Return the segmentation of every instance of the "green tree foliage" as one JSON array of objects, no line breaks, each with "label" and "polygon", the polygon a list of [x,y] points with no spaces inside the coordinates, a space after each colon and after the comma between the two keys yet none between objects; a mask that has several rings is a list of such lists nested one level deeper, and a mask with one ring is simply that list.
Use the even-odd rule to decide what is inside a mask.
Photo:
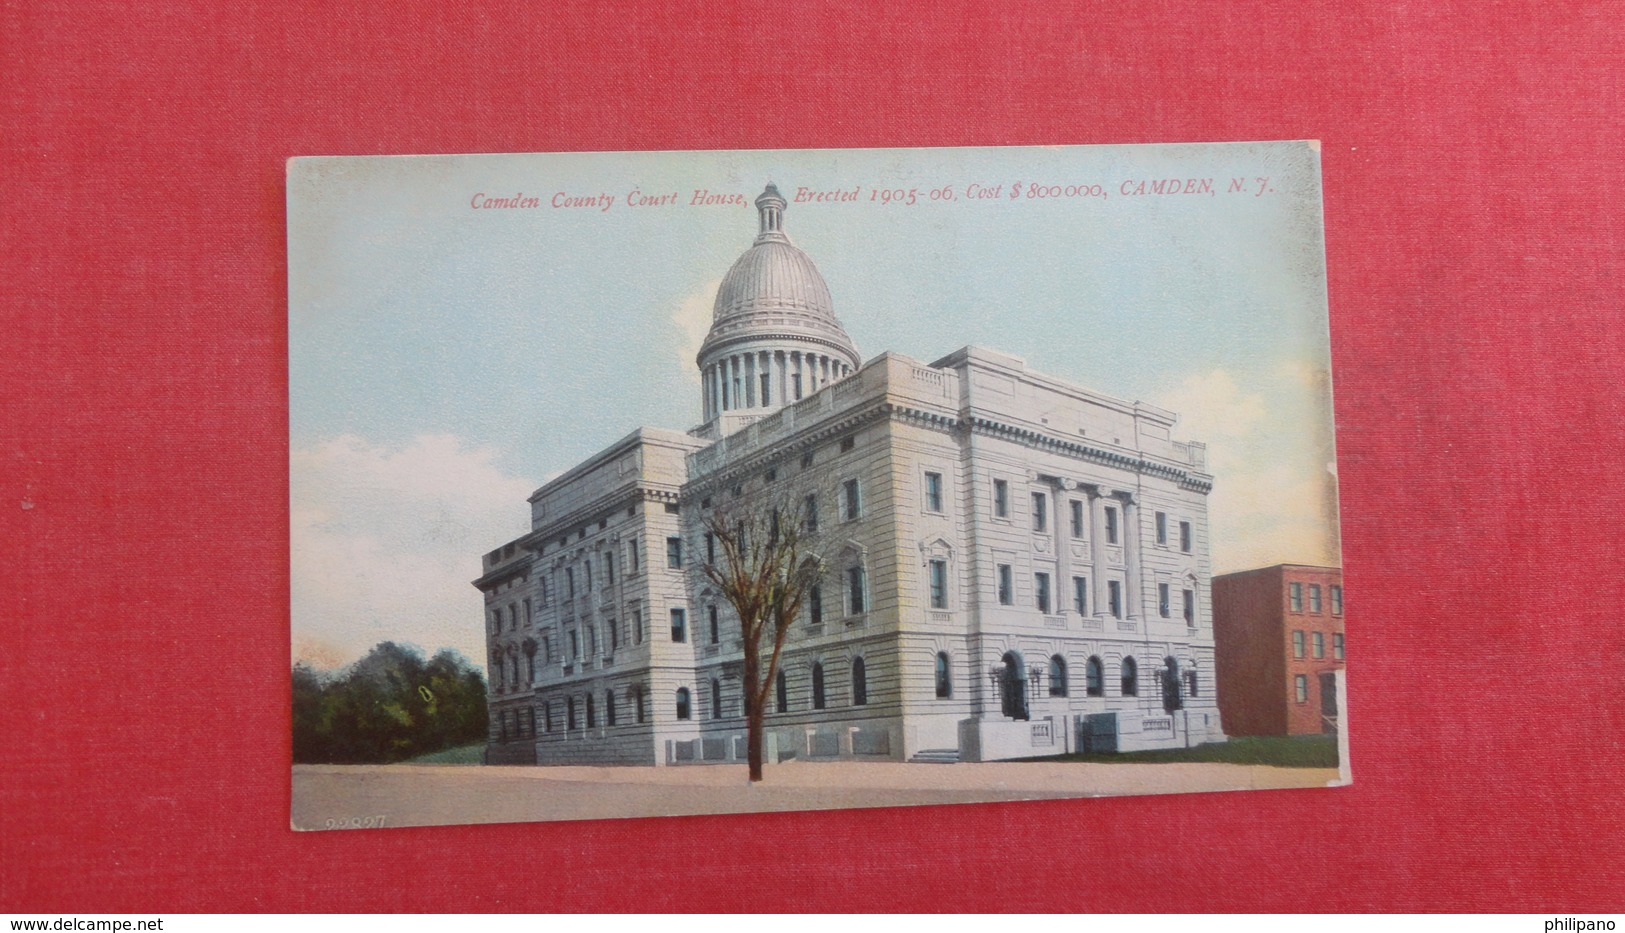
[{"label": "green tree foliage", "polygon": [[374,647],[366,656],[338,673],[325,675],[302,662],[292,667],[293,759],[299,763],[389,763],[485,739],[487,718],[486,687],[482,673],[457,652],[445,648],[426,661],[418,650],[386,641]]}]

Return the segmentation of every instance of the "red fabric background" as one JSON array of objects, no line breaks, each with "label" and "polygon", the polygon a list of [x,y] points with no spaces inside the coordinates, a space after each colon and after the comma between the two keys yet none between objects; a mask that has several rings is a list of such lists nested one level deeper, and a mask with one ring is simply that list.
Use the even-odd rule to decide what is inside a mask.
[{"label": "red fabric background", "polygon": [[[1617,475],[1622,420],[1625,17],[1615,4],[1344,3],[1311,12],[1294,3],[961,3],[928,15],[901,5],[622,3],[390,4],[359,13],[317,3],[155,5],[110,12],[57,0],[0,7],[4,363],[0,459],[0,703],[0,909],[77,910],[1153,910],[1620,910],[1625,883],[1625,823],[1620,812],[1623,498]],[[289,832],[284,159],[299,154],[1023,144],[1308,138],[1322,139],[1347,587],[1354,788],[874,811],[312,834]]]}]

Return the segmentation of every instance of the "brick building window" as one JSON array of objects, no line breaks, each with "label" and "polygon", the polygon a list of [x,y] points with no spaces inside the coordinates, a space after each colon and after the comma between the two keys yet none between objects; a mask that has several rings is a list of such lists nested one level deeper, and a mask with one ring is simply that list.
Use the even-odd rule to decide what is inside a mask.
[{"label": "brick building window", "polygon": [[1321,586],[1317,584],[1309,584],[1309,596],[1310,612],[1318,614],[1322,611],[1322,597]]},{"label": "brick building window", "polygon": [[1344,633],[1333,633],[1333,655],[1336,660],[1344,660]]},{"label": "brick building window", "polygon": [[1303,608],[1303,588],[1301,583],[1297,582],[1293,582],[1289,584],[1289,609],[1293,612],[1302,612]]},{"label": "brick building window", "polygon": [[1313,657],[1318,658],[1325,658],[1325,641],[1324,634],[1320,632],[1314,632],[1312,635]]},{"label": "brick building window", "polygon": [[1292,632],[1292,650],[1294,659],[1302,659],[1305,655],[1305,633],[1299,629]]},{"label": "brick building window", "polygon": [[1294,676],[1295,696],[1296,702],[1301,703],[1306,703],[1308,699],[1308,685],[1307,676],[1303,674],[1298,674]]}]

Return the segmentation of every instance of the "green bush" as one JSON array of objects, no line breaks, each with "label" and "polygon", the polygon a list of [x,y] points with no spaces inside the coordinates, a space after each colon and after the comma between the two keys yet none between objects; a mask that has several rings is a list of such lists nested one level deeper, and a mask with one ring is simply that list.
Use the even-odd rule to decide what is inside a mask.
[{"label": "green bush", "polygon": [[321,674],[305,663],[295,664],[292,671],[293,709],[293,760],[297,763],[389,763],[483,740],[487,731],[486,692],[483,674],[458,653],[445,648],[426,661],[418,650],[386,641],[374,647],[365,657],[335,674]]}]

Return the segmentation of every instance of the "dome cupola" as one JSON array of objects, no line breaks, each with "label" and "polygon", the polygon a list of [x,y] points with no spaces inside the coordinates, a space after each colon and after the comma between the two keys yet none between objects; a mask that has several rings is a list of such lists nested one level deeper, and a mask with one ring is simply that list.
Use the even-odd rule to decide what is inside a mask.
[{"label": "dome cupola", "polygon": [[[782,228],[787,202],[771,182],[755,202],[759,216],[759,232],[753,244],[736,261],[721,282],[714,305],[713,323],[696,360],[702,371],[704,413],[707,424],[725,415],[748,415],[743,423],[792,403],[855,371],[861,363],[855,347],[835,316],[828,288],[811,259],[793,244]],[[723,435],[744,424],[720,424]]]}]

